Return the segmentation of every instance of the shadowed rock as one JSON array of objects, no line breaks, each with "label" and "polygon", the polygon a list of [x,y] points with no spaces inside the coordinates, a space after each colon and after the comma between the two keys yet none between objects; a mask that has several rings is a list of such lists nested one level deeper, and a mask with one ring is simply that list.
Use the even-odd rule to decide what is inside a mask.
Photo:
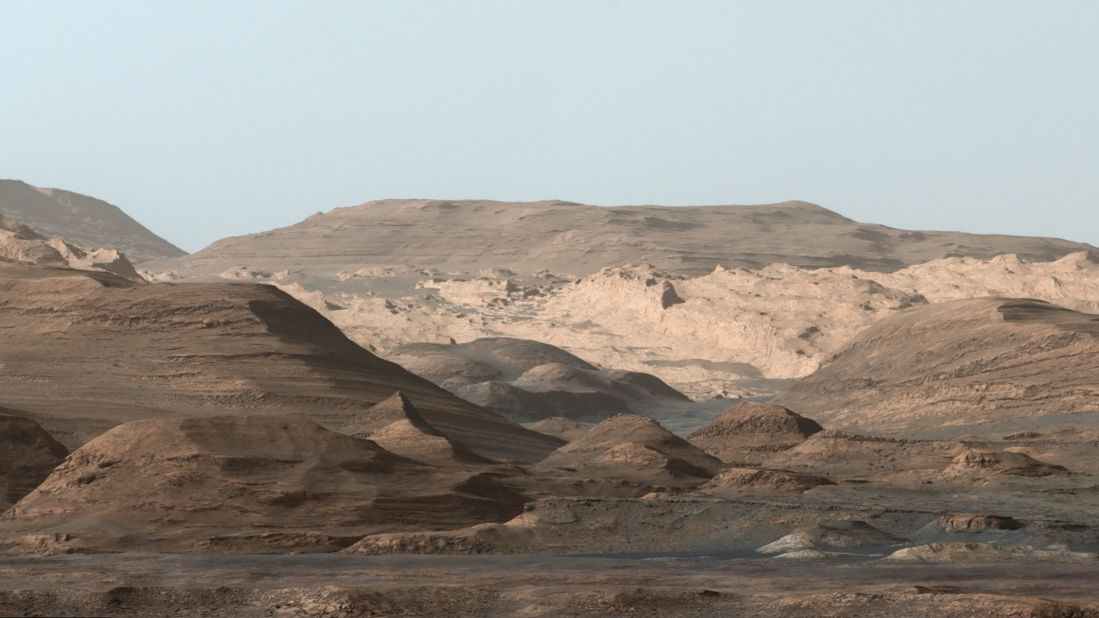
[{"label": "shadowed rock", "polygon": [[39,485],[47,476],[65,457],[68,453],[67,449],[55,440],[33,420],[11,415],[14,411],[0,408],[0,511],[5,510]]}]

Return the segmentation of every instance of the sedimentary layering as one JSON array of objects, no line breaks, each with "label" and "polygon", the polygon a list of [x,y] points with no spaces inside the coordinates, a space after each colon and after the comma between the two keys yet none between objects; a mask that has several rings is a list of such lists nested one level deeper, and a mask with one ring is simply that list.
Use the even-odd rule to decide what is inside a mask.
[{"label": "sedimentary layering", "polygon": [[197,551],[255,553],[302,551],[331,551],[349,545],[370,531],[410,530],[509,519],[522,511],[523,498],[487,475],[424,465],[390,453],[372,442],[335,433],[300,417],[236,416],[203,418],[135,421],[114,428],[73,452],[40,486],[13,506],[0,523],[0,544],[11,552],[111,551],[123,547],[131,551]]},{"label": "sedimentary layering", "polygon": [[607,476],[626,477],[635,472],[660,472],[674,476],[681,475],[708,478],[721,466],[721,462],[690,443],[666,430],[654,420],[637,415],[618,415],[593,427],[577,439],[562,446],[540,463],[544,466],[569,467],[604,467],[615,471],[607,471]]},{"label": "sedimentary layering", "polygon": [[1086,423],[1099,409],[1099,380],[1094,369],[1099,366],[1099,316],[1080,313],[1039,301],[1011,299],[976,299],[935,304],[904,311],[870,326],[826,364],[779,398],[779,402],[801,411],[831,427],[842,427],[895,435],[962,435],[970,427],[984,425],[983,431],[1034,427],[1042,417],[1073,418]]},{"label": "sedimentary layering", "polygon": [[487,457],[536,462],[561,444],[560,440],[529,431],[463,400],[354,344],[321,315],[271,286],[210,284],[150,285],[132,282],[113,275],[0,262],[0,315],[4,344],[0,349],[0,404],[24,410],[64,443],[74,447],[117,423],[138,419],[247,413],[256,414],[305,414],[327,426],[340,428],[356,415],[400,390],[411,400],[436,431]]},{"label": "sedimentary layering", "polygon": [[397,392],[392,396],[358,415],[340,429],[341,433],[369,440],[393,453],[421,462],[443,465],[471,464],[475,465],[492,464],[492,460],[477,455],[461,444],[441,434],[431,426],[403,393]]},{"label": "sedimentary layering", "polygon": [[48,238],[21,224],[0,217],[0,260],[59,267],[68,267],[80,270],[92,270],[112,273],[136,281],[141,280],[133,266],[125,256],[115,249],[88,249],[80,247],[59,238]]},{"label": "sedimentary layering", "polygon": [[836,484],[826,477],[775,469],[740,467],[723,469],[719,474],[700,488],[701,492],[716,495],[800,493],[818,487]]},{"label": "sedimentary layering", "polygon": [[442,344],[422,343],[402,346],[392,351],[387,358],[418,375],[427,378],[463,398],[513,420],[528,422],[551,417],[567,417],[591,421],[601,420],[619,413],[649,413],[666,416],[689,404],[689,399],[654,376],[643,373],[601,369],[559,348],[534,341],[509,338],[486,338],[460,344]]},{"label": "sedimentary layering", "polygon": [[518,202],[411,200],[382,200],[313,216],[295,225],[257,234],[225,239],[184,260],[183,268],[217,273],[241,265],[273,272],[287,268],[332,273],[367,266],[430,268],[445,272],[475,273],[483,269],[504,267],[525,275],[544,270],[585,276],[603,268],[643,261],[677,274],[701,275],[710,272],[716,263],[728,267],[758,267],[777,262],[813,267],[845,265],[871,270],[890,270],[951,255],[987,258],[1011,252],[1030,260],[1049,261],[1089,246],[1056,239],[964,234],[952,232],[909,232],[877,225],[859,223],[814,204],[795,202],[757,206],[666,207],[658,206],[599,207],[560,201]]},{"label": "sedimentary layering", "polygon": [[[410,201],[375,203],[316,216],[289,228],[222,241],[191,257],[147,263],[144,275],[155,280],[247,280],[274,283],[329,317],[355,340],[386,357],[407,344],[461,342],[501,335],[550,343],[600,367],[653,374],[683,393],[697,397],[770,394],[784,386],[771,380],[806,376],[870,323],[911,306],[959,298],[1004,295],[1044,299],[1086,311],[1099,308],[1099,268],[1090,245],[1042,239],[907,232],[859,224],[812,205],[655,209],[605,209],[553,203],[521,204]],[[562,239],[541,247],[537,238],[547,225]],[[644,222],[652,218],[686,225],[674,230]],[[620,224],[620,239],[611,243],[602,233]],[[492,223],[512,234],[485,232]]]},{"label": "sedimentary layering", "polygon": [[796,446],[823,429],[818,423],[783,407],[772,404],[747,401],[736,405],[708,424],[689,435],[690,442],[723,461],[730,464],[761,461],[777,452]]},{"label": "sedimentary layering", "polygon": [[86,247],[100,247],[120,250],[133,261],[183,256],[185,252],[154,234],[115,206],[101,200],[65,190],[41,188],[16,180],[0,180],[0,215],[27,226],[46,236],[55,237]]}]

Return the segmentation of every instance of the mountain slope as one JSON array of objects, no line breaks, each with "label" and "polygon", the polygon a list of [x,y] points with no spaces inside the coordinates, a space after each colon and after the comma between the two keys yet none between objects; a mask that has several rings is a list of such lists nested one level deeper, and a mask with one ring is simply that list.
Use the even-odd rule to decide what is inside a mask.
[{"label": "mountain slope", "polygon": [[855,222],[825,208],[804,202],[787,202],[775,205],[683,207],[645,206],[600,207],[559,201],[525,202],[411,200],[383,200],[315,215],[295,225],[251,235],[224,239],[183,260],[179,266],[183,272],[215,274],[242,264],[267,270],[304,269],[316,274],[333,274],[350,266],[405,266],[471,273],[488,268],[506,268],[524,275],[544,270],[575,275],[591,274],[602,268],[643,261],[674,274],[708,274],[718,263],[726,267],[757,267],[776,262],[812,267],[846,265],[871,270],[890,270],[946,256],[961,255],[988,258],[1001,253],[1015,253],[1027,259],[1049,260],[1092,247],[1062,240],[943,232],[910,232]]},{"label": "mountain slope", "polygon": [[142,418],[220,415],[232,411],[260,414],[303,414],[336,429],[363,410],[400,390],[415,403],[425,419],[440,433],[487,457],[536,461],[562,442],[524,429],[467,402],[352,343],[328,320],[274,287],[252,284],[139,284],[108,274],[0,262],[0,404],[24,410],[71,448],[118,423]]},{"label": "mountain slope", "polygon": [[116,206],[95,198],[64,190],[39,188],[17,180],[0,180],[0,215],[28,226],[42,234],[60,238],[83,246],[119,249],[135,262],[159,258],[171,258],[185,255],[184,251],[156,235],[133,219]]},{"label": "mountain slope", "polygon": [[986,298],[939,303],[905,310],[871,325],[817,371],[803,379],[776,400],[834,428],[857,428],[877,433],[950,437],[971,431],[1034,429],[1043,419],[1069,415],[1080,424],[1099,411],[1099,317],[1028,299]]}]

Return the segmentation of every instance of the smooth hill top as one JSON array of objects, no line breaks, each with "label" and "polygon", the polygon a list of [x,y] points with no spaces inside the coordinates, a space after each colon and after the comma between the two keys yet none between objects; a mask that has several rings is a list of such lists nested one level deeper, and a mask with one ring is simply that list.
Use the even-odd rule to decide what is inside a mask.
[{"label": "smooth hill top", "polygon": [[266,269],[305,269],[314,273],[335,272],[352,264],[433,268],[443,271],[472,272],[500,266],[524,274],[545,270],[584,276],[605,267],[644,261],[674,273],[698,275],[710,272],[715,265],[757,267],[775,262],[814,267],[848,265],[871,270],[890,270],[950,255],[986,257],[1012,252],[1029,259],[1050,260],[1090,246],[1061,240],[942,232],[908,232],[879,225],[860,224],[819,206],[799,201],[759,206],[639,206],[599,207],[558,201],[522,202],[416,200],[385,200],[315,215],[297,224],[257,234],[224,239],[174,265],[189,273],[216,274],[240,264]]},{"label": "smooth hill top", "polygon": [[689,399],[654,376],[644,373],[601,369],[557,347],[531,340],[493,336],[459,344],[416,343],[399,347],[387,355],[389,359],[465,399],[512,420],[529,422],[551,417],[565,417],[590,421],[602,420],[619,413],[641,413],[672,408],[689,403]]},{"label": "smooth hill top", "polygon": [[666,458],[682,461],[693,467],[713,473],[722,463],[685,440],[671,433],[654,420],[640,416],[623,414],[615,416],[596,425],[575,440],[564,445],[544,460],[542,464],[555,466],[582,465],[594,462],[631,464],[633,459],[637,459],[637,464],[642,466],[647,463],[645,456],[647,452],[654,452]]},{"label": "smooth hill top", "polygon": [[138,284],[108,274],[0,263],[0,324],[4,324],[4,345],[0,347],[0,403],[25,410],[65,443],[75,447],[115,424],[141,418],[221,415],[230,412],[261,414],[305,414],[330,427],[341,427],[358,414],[400,390],[411,400],[434,429],[486,457],[535,462],[561,444],[561,440],[526,430],[461,399],[354,344],[324,317],[274,287],[252,284]]},{"label": "smooth hill top", "polygon": [[115,206],[95,198],[64,190],[39,188],[17,180],[0,180],[0,215],[26,225],[43,234],[60,238],[87,247],[118,249],[134,262],[160,258],[180,257],[187,253],[153,233]]},{"label": "smooth hill top", "polygon": [[908,309],[871,325],[820,369],[799,382],[776,402],[803,411],[833,428],[856,428],[887,435],[950,437],[972,432],[1035,430],[1069,416],[1079,422],[1088,420],[1079,414],[1099,412],[1099,316],[1081,313],[1036,300],[987,298],[942,303]]},{"label": "smooth hill top", "polygon": [[716,419],[691,434],[687,439],[693,444],[728,463],[756,461],[773,453],[796,446],[812,435],[823,430],[818,423],[781,406],[765,403],[745,401],[729,409]]}]

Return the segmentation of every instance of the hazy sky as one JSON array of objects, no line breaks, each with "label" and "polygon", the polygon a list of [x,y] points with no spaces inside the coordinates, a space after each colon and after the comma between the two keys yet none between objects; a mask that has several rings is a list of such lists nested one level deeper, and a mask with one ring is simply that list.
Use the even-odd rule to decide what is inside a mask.
[{"label": "hazy sky", "polygon": [[512,200],[556,198],[600,204],[760,203],[793,199],[810,200],[857,219],[900,227],[1059,236],[1099,244],[1099,1],[746,2],[565,0],[477,2],[82,1],[0,0],[0,176],[91,194],[117,204],[160,234],[192,251],[219,237],[290,224],[316,211],[386,197],[490,198]]}]

